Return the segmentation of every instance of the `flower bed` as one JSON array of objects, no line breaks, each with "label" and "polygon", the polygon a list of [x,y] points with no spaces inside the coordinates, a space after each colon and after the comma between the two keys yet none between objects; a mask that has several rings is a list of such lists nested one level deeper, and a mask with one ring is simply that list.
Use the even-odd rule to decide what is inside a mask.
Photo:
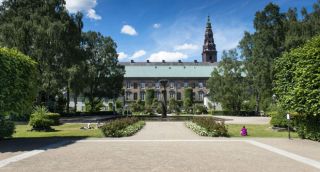
[{"label": "flower bed", "polygon": [[218,122],[213,119],[214,118],[208,117],[195,117],[191,120],[193,121],[186,122],[186,126],[192,130],[199,135],[204,136],[214,137],[225,136],[225,137],[229,136],[227,128],[223,122]]},{"label": "flower bed", "polygon": [[122,137],[131,136],[133,135],[141,129],[142,129],[145,124],[145,122],[143,121],[139,121],[139,119],[134,117],[126,117],[128,118],[123,118],[110,121],[103,125],[101,128],[102,133],[107,137]]}]

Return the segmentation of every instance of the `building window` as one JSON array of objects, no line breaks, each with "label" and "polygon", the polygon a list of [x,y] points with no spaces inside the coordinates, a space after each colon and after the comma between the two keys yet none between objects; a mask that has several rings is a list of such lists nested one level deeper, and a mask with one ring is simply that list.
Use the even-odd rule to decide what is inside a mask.
[{"label": "building window", "polygon": [[199,100],[202,101],[204,100],[204,93],[203,92],[199,92]]},{"label": "building window", "polygon": [[187,88],[188,86],[188,82],[184,82],[184,87]]},{"label": "building window", "polygon": [[174,82],[170,82],[170,89],[174,89]]},{"label": "building window", "polygon": [[157,90],[156,95],[157,100],[160,100],[161,96],[160,98],[160,92],[158,91]]},{"label": "building window", "polygon": [[138,97],[137,93],[134,93],[134,100],[137,100]]},{"label": "building window", "polygon": [[192,83],[192,88],[196,88],[196,83],[194,83],[196,82]]},{"label": "building window", "polygon": [[131,88],[131,83],[130,82],[126,82],[126,88],[129,89]]},{"label": "building window", "polygon": [[158,82],[156,83],[155,84],[156,89],[160,89],[160,83]]},{"label": "building window", "polygon": [[169,93],[169,97],[171,98],[175,98],[175,91],[174,93],[173,91]]},{"label": "building window", "polygon": [[137,89],[138,88],[138,84],[135,82],[133,85],[134,89]]},{"label": "building window", "polygon": [[141,85],[141,89],[144,89],[145,87],[145,83],[141,83],[140,87]]},{"label": "building window", "polygon": [[176,85],[177,89],[180,89],[181,87],[180,81],[179,83],[178,81]]},{"label": "building window", "polygon": [[140,92],[140,100],[143,101],[144,101],[145,95],[145,93],[144,92]]},{"label": "building window", "polygon": [[131,92],[126,92],[126,100],[130,100]]},{"label": "building window", "polygon": [[181,93],[179,92],[177,92],[177,100],[181,100]]},{"label": "building window", "polygon": [[203,88],[203,82],[199,82],[199,88]]}]

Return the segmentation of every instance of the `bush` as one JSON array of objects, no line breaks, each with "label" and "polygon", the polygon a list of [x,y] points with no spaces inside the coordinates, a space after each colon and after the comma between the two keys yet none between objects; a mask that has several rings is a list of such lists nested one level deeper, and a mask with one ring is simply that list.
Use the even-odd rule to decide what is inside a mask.
[{"label": "bush", "polygon": [[53,121],[53,125],[59,125],[60,123],[59,118],[60,120],[60,114],[56,113],[48,113],[45,115],[47,115],[49,119]]},{"label": "bush", "polygon": [[212,115],[228,116],[256,116],[255,112],[253,111],[242,111],[238,112],[228,111],[220,111],[214,110],[216,111],[212,111]]},{"label": "bush", "polygon": [[37,79],[37,63],[27,56],[18,51],[6,48],[0,48],[0,115],[19,114],[27,114],[31,112],[32,103],[35,99],[37,92],[36,85]]},{"label": "bush", "polygon": [[200,104],[196,104],[195,107],[194,111],[195,109],[195,114],[207,114],[208,112],[205,106]]},{"label": "bush", "polygon": [[54,125],[54,120],[50,119],[49,115],[47,115],[48,113],[47,109],[43,106],[39,106],[35,108],[35,109],[31,115],[29,123],[30,126],[32,126],[32,130],[41,131],[46,131],[51,130],[51,126]]},{"label": "bush", "polygon": [[[215,121],[215,119],[211,117],[194,117],[192,120],[192,122],[199,126],[194,128],[195,130],[203,132],[204,130],[207,136],[215,137],[224,136],[229,136],[228,133],[228,131],[224,123],[225,122],[219,122]],[[199,129],[200,126],[201,128]]]},{"label": "bush", "polygon": [[296,129],[299,136],[300,137],[304,139],[308,139],[316,141],[320,141],[320,116],[310,115],[296,115],[294,121],[294,125]]},{"label": "bush", "polygon": [[3,114],[2,116],[0,113],[0,140],[7,137],[11,137],[14,132],[15,128],[14,123],[11,121],[5,118]]},{"label": "bush", "polygon": [[145,123],[143,121],[139,121],[139,119],[135,117],[128,117],[124,118],[113,120],[104,124],[101,128],[101,130],[106,137],[121,137],[133,135],[135,133],[143,127]]}]

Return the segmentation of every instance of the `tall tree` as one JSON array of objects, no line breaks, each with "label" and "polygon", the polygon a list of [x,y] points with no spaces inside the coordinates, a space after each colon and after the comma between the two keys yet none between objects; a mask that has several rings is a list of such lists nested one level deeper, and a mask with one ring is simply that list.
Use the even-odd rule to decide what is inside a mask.
[{"label": "tall tree", "polygon": [[242,51],[242,55],[244,58],[244,62],[246,69],[248,73],[247,77],[252,87],[253,95],[255,99],[256,108],[255,109],[256,113],[259,113],[261,105],[266,101],[271,100],[272,94],[272,85],[273,75],[272,68],[273,62],[275,58],[279,57],[284,49],[284,45],[286,28],[284,27],[285,15],[282,13],[280,13],[280,8],[276,5],[270,2],[262,11],[258,11],[255,16],[254,23],[255,32],[252,34],[245,32],[245,36],[240,42],[239,47]]},{"label": "tall tree", "polygon": [[210,91],[210,96],[212,101],[221,103],[224,109],[229,110],[236,112],[240,112],[243,104],[245,100],[248,100],[248,96],[249,92],[248,86],[245,75],[247,75],[242,61],[237,60],[238,55],[235,49],[233,50],[229,50],[228,52],[224,51],[222,56],[222,60],[219,64],[218,68],[217,68],[212,72],[211,76],[208,81],[208,87]]},{"label": "tall tree", "polygon": [[[82,45],[85,49],[89,58],[86,61],[86,65],[87,69],[86,78],[87,87],[85,91],[85,94],[89,101],[91,107],[95,107],[95,102],[99,102],[104,98],[114,98],[118,97],[121,92],[124,75],[124,67],[118,64],[118,56],[116,52],[116,43],[109,37],[105,37],[99,33],[90,31],[83,34],[83,41]],[[95,101],[96,98],[99,101]]]},{"label": "tall tree", "polygon": [[5,0],[0,7],[0,45],[12,48],[16,48],[33,59],[38,62],[38,70],[40,75],[38,79],[41,92],[43,96],[38,98],[38,100],[47,102],[54,94],[66,86],[66,81],[62,82],[64,68],[68,68],[75,62],[79,61],[78,58],[83,56],[77,56],[80,43],[82,23],[82,14],[70,15],[66,9],[64,0],[43,0],[39,1],[19,0]]}]

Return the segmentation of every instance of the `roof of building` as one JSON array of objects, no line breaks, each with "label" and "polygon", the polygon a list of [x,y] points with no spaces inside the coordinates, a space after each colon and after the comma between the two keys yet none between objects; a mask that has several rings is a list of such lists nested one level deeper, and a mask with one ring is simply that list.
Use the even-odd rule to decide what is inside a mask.
[{"label": "roof of building", "polygon": [[210,77],[212,72],[214,68],[216,68],[218,63],[213,63],[191,62],[121,62],[120,64],[125,66],[125,72],[126,70],[125,78],[206,78]]}]

